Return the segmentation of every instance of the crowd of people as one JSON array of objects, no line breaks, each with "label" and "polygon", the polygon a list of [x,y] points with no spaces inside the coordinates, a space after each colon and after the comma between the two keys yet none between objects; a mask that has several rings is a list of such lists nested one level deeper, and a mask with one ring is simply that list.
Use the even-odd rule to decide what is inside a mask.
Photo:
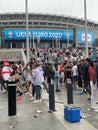
[{"label": "crowd of people", "polygon": [[[97,54],[97,50],[98,49],[94,48],[89,49],[89,57],[86,58],[84,50],[80,49],[69,48],[65,49],[55,49],[51,48],[41,54],[37,51],[33,50],[33,55],[36,57],[31,57],[30,61],[25,65],[24,63],[15,63],[11,64],[5,61],[0,67],[0,76],[1,90],[4,89],[7,91],[9,81],[14,81],[16,82],[16,86],[17,92],[21,96],[23,95],[23,91],[22,86],[25,86],[25,94],[29,94],[31,102],[33,100],[34,103],[40,103],[42,98],[41,97],[42,92],[41,92],[44,87],[48,95],[49,91],[49,86],[53,81],[55,85],[55,92],[60,92],[62,91],[61,86],[66,86],[66,83],[72,83],[73,89],[74,90],[82,89],[81,90],[84,94],[89,94],[89,99],[91,102],[91,109],[97,109],[96,102],[97,98],[98,82],[98,67]],[[40,58],[39,59],[39,60],[36,59]]]}]

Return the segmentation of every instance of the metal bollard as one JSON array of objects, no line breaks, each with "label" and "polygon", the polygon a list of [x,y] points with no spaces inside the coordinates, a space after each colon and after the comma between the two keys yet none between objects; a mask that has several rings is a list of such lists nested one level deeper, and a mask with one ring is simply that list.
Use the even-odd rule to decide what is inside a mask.
[{"label": "metal bollard", "polygon": [[50,113],[54,111],[55,111],[55,101],[54,90],[54,86],[55,85],[51,84],[49,86],[49,111]]},{"label": "metal bollard", "polygon": [[16,83],[12,81],[10,82],[8,82],[8,116],[12,116],[16,115]]},{"label": "metal bollard", "polygon": [[73,104],[73,88],[72,83],[67,83],[67,103],[69,104]]}]

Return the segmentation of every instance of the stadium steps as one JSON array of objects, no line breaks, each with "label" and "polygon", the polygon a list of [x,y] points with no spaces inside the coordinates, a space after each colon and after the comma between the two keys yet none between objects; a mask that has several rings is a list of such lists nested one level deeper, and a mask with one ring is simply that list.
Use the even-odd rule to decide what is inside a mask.
[{"label": "stadium steps", "polygon": [[21,51],[24,49],[1,49],[0,52],[0,59],[5,58],[10,58],[12,62],[13,61],[21,61],[19,60],[24,61],[25,64],[26,62],[26,56],[25,58],[24,54],[25,56],[24,51]]}]

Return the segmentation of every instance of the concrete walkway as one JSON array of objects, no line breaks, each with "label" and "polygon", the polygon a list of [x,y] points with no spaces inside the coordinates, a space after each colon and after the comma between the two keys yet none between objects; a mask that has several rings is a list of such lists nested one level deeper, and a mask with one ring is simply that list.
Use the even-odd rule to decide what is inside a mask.
[{"label": "concrete walkway", "polygon": [[[49,105],[49,96],[47,95],[45,90],[43,90],[42,95],[42,102],[37,104],[34,104],[33,101],[30,101],[30,97],[27,95],[23,94],[22,99],[23,100],[17,101],[17,115],[15,116],[8,116],[8,103],[7,94],[4,94],[1,90],[0,93],[0,130],[8,130],[12,129],[17,130],[55,130],[98,130],[98,113],[93,111],[89,111],[88,109],[90,105],[90,102],[87,100],[88,96],[87,94],[81,95],[82,96],[77,96],[77,93],[81,92],[79,91],[75,91],[73,92],[74,98],[74,102],[76,105],[81,107],[81,116],[84,117],[85,115],[85,119],[81,118],[80,122],[75,123],[71,123],[65,120],[64,117],[64,105],[68,104],[67,103],[67,94],[66,87],[64,86],[61,87],[62,91],[60,92],[56,92],[55,95],[55,106],[56,112],[50,113],[48,113]],[[36,118],[36,114],[38,114],[37,116]]]}]

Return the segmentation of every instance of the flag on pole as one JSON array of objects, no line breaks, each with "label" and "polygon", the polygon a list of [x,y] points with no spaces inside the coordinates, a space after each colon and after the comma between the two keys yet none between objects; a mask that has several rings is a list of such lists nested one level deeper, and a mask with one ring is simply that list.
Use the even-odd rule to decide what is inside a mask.
[{"label": "flag on pole", "polygon": [[57,37],[55,37],[55,43],[56,45],[59,41],[59,38]]},{"label": "flag on pole", "polygon": [[40,43],[40,37],[37,37],[37,43]]}]

